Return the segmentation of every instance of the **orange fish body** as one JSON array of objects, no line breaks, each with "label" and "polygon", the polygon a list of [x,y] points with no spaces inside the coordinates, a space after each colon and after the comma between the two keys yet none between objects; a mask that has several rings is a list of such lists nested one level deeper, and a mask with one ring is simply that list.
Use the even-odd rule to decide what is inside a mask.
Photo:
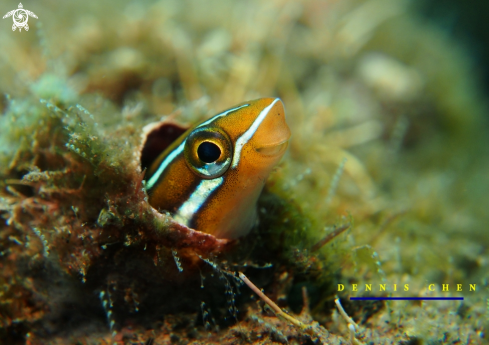
[{"label": "orange fish body", "polygon": [[257,220],[256,203],[268,176],[285,152],[290,136],[290,130],[286,122],[283,104],[279,98],[264,98],[246,102],[218,114],[184,133],[153,162],[146,174],[146,187],[149,197],[149,203],[158,210],[168,210],[175,220],[191,228],[211,234],[218,238],[233,239],[246,235]]}]

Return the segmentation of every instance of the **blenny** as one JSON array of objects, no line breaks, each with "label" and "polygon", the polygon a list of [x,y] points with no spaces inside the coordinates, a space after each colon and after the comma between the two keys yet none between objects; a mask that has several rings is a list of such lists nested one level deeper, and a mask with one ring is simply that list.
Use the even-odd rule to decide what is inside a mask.
[{"label": "blenny", "polygon": [[278,98],[263,98],[243,103],[224,111],[188,130],[163,151],[147,170],[145,177],[149,203],[157,210],[170,212],[174,220],[190,228],[213,235],[217,238],[228,239],[235,239],[247,234],[256,222],[257,218],[256,203],[268,176],[285,152],[291,132],[286,122],[283,102]]}]

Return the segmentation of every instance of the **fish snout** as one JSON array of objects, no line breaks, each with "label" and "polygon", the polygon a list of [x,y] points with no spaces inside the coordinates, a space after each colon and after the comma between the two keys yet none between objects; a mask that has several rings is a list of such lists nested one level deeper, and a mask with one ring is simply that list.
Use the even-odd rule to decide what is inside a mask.
[{"label": "fish snout", "polygon": [[253,139],[253,145],[255,149],[260,155],[269,156],[280,156],[284,153],[291,135],[290,129],[286,121],[285,111],[283,102],[278,98],[270,98],[270,102],[267,106],[274,103],[272,107],[268,111],[268,113],[258,128]]}]

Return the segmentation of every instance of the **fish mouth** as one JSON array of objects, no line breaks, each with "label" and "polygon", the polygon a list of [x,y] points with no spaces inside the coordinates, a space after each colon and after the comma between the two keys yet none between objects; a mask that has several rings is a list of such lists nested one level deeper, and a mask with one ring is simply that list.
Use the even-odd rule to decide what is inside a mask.
[{"label": "fish mouth", "polygon": [[278,143],[257,147],[255,149],[255,151],[264,156],[270,156],[268,157],[278,156],[282,154],[286,149],[288,145],[288,139],[287,139]]},{"label": "fish mouth", "polygon": [[286,121],[285,110],[282,101],[277,98],[268,100],[273,106],[267,113],[265,117],[257,129],[253,136],[252,144],[255,151],[261,156],[278,158],[283,154],[288,145],[288,142],[291,136],[291,132]]}]

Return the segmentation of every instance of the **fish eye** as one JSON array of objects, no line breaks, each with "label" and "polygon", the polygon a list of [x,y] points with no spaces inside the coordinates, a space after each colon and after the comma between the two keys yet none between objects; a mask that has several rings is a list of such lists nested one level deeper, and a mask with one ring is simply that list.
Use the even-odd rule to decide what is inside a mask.
[{"label": "fish eye", "polygon": [[197,153],[200,160],[206,163],[211,163],[216,161],[221,155],[221,150],[218,145],[217,146],[214,142],[204,141],[198,146]]},{"label": "fish eye", "polygon": [[226,132],[219,128],[215,127],[197,127],[189,134],[186,140],[184,150],[184,154],[187,165],[196,175],[206,179],[214,179],[224,174],[228,169],[231,164],[233,153],[232,142]]}]

